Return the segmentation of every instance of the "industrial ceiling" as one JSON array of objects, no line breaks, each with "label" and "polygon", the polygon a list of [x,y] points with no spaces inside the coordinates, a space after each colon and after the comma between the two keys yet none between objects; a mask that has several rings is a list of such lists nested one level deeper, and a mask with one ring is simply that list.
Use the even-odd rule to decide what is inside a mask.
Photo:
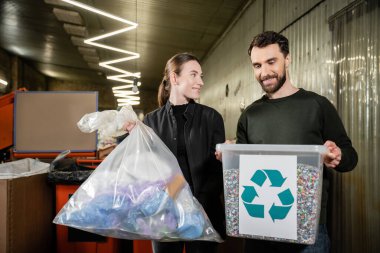
[{"label": "industrial ceiling", "polygon": [[100,66],[99,63],[132,56],[124,52],[130,52],[139,54],[139,58],[109,64],[114,68],[125,70],[129,73],[141,73],[140,93],[149,90],[157,90],[166,61],[174,54],[180,52],[191,52],[202,60],[249,1],[245,0],[107,0],[81,0],[75,1],[139,25],[135,29],[131,29],[97,41],[108,48],[94,46],[83,42],[84,40],[132,26],[106,15],[97,13],[59,0],[0,0],[0,47],[11,54],[16,55],[28,61],[40,72],[48,77],[60,80],[80,80],[98,85],[123,85],[122,82],[107,79],[107,77],[122,74],[114,70]]}]

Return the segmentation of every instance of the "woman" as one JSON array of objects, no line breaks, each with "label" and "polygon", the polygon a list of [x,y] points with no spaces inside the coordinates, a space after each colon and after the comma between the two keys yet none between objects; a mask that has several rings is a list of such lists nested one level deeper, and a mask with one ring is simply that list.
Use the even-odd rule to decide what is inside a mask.
[{"label": "woman", "polygon": [[[224,143],[225,137],[223,119],[217,111],[204,105],[198,104],[194,100],[199,98],[201,89],[204,84],[202,80],[202,70],[198,59],[193,55],[186,53],[175,54],[167,63],[163,79],[159,87],[158,98],[159,108],[146,115],[143,122],[154,130],[176,157],[178,161],[184,176],[189,184],[193,194],[202,205],[212,224],[222,237],[225,237],[224,216],[224,209],[221,199],[223,192],[222,164],[214,157],[216,143]],[[164,242],[152,241],[154,253],[182,253],[185,246],[186,253],[204,252],[212,253],[217,251],[217,243],[208,241]]]}]

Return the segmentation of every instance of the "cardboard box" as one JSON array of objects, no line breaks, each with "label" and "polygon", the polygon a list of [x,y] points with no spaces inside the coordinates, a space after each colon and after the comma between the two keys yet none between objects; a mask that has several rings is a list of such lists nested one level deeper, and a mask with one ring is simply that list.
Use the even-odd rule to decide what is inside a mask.
[{"label": "cardboard box", "polygon": [[314,244],[318,230],[321,202],[323,175],[323,154],[327,151],[324,146],[304,145],[275,145],[221,144],[216,148],[222,151],[227,233],[230,236],[306,244]]},{"label": "cardboard box", "polygon": [[54,252],[54,225],[52,222],[54,215],[53,188],[47,184],[47,173],[11,179],[0,179],[0,253],[29,253],[34,252],[45,253],[50,253]]}]

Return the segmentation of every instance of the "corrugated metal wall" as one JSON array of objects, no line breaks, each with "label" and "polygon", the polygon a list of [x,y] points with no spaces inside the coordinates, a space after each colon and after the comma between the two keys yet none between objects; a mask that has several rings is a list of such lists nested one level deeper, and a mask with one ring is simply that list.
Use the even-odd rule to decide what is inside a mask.
[{"label": "corrugated metal wall", "polygon": [[290,69],[290,77],[292,82],[295,86],[316,92],[327,97],[330,101],[335,102],[335,87],[332,86],[331,78],[329,76],[329,70],[332,66],[331,57],[331,33],[328,26],[326,12],[328,5],[325,1],[317,6],[307,15],[300,20],[284,30],[283,33],[288,39],[290,44],[291,56],[292,61]]},{"label": "corrugated metal wall", "polygon": [[[267,30],[282,31],[285,27],[290,25],[300,17],[306,13],[316,5],[321,2],[326,2],[319,0],[265,0],[265,29]],[[301,22],[304,23],[304,21]]]},{"label": "corrugated metal wall", "polygon": [[380,246],[380,146],[380,108],[379,104],[380,84],[380,34],[379,30],[380,20],[380,0],[363,1],[358,6],[353,6],[331,20],[332,29],[333,61],[335,63],[332,74],[334,83],[338,90],[338,108],[348,132],[359,154],[359,164],[353,172],[342,175],[337,173],[333,175],[332,216],[332,235],[336,243],[332,245],[335,252],[380,252]]},{"label": "corrugated metal wall", "polygon": [[[305,1],[299,0],[255,0],[245,11],[235,24],[203,61],[203,70],[205,74],[205,84],[200,101],[217,109],[224,117],[227,136],[230,139],[235,137],[236,124],[240,114],[240,104],[248,105],[262,95],[261,87],[254,78],[247,50],[252,37],[263,30],[281,31],[289,39],[292,62],[290,69],[290,77],[295,86],[314,91],[325,96],[336,105],[348,132],[359,154],[359,164],[353,172],[343,174],[333,173],[333,193],[330,198],[332,213],[330,220],[332,252],[380,252],[380,193],[379,189],[380,175],[380,142],[379,77],[379,39],[380,15],[378,6],[380,1],[376,0],[363,1],[370,4],[372,12],[364,11],[353,22],[355,15],[351,15],[351,19],[343,21],[349,24],[338,31],[329,25],[329,17],[337,20],[336,15],[348,8],[352,11],[362,1],[346,0]],[[338,56],[335,50],[344,46],[344,50]],[[229,93],[226,97],[226,87],[228,83]]]},{"label": "corrugated metal wall", "polygon": [[[242,15],[239,19],[238,22],[220,42],[216,48],[205,58],[202,64],[202,68],[205,78],[205,84],[202,90],[201,102],[210,105],[221,113],[225,121],[226,137],[230,139],[234,139],[236,132],[236,123],[240,114],[240,103],[249,104],[261,94],[261,89],[259,85],[252,85],[254,79],[250,61],[247,51],[248,47],[253,35],[261,31],[263,22],[262,18],[263,1],[259,0],[254,2]],[[229,92],[226,95],[226,88],[227,84]]]}]

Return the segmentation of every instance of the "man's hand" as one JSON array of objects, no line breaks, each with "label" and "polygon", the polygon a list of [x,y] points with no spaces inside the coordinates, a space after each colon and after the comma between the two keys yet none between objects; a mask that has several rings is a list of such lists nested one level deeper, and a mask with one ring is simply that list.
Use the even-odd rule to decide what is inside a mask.
[{"label": "man's hand", "polygon": [[324,157],[324,164],[329,168],[336,168],[340,163],[342,155],[341,150],[333,141],[329,141],[329,140],[324,143],[324,146],[326,146],[328,150],[328,152]]}]

